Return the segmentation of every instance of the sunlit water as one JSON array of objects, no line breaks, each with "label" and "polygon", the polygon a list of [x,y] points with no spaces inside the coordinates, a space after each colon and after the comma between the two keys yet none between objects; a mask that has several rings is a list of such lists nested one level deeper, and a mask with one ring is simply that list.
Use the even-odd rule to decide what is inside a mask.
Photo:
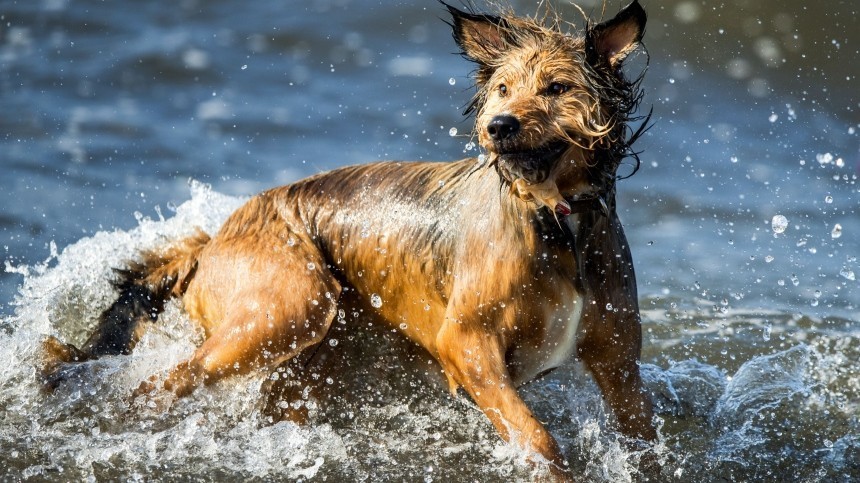
[{"label": "sunlit water", "polygon": [[[48,333],[78,343],[115,294],[109,283],[111,270],[140,250],[180,237],[198,225],[210,232],[250,193],[332,167],[377,159],[448,159],[478,153],[458,112],[469,95],[466,63],[457,58],[439,7],[359,1],[312,2],[280,12],[265,3],[239,6],[229,2],[146,2],[130,10],[124,3],[50,1],[0,4],[0,188],[0,220],[6,264],[1,293],[8,302],[0,326],[0,479],[234,479],[466,481],[530,481],[533,476],[522,454],[501,442],[488,422],[465,397],[449,397],[434,363],[398,336],[379,329],[336,333],[345,360],[306,425],[268,424],[260,414],[262,374],[231,379],[176,403],[168,412],[129,410],[125,397],[144,377],[168,368],[191,353],[199,336],[176,305],[171,305],[130,357],[109,357],[86,365],[77,382],[43,395],[33,367],[38,343]],[[650,15],[647,39],[651,60],[646,85],[656,124],[641,142],[643,169],[619,186],[621,209],[637,264],[644,323],[643,372],[660,416],[660,442],[653,447],[633,450],[617,432],[594,384],[573,362],[523,389],[527,401],[559,440],[575,471],[591,481],[854,481],[860,478],[860,266],[856,73],[858,36],[848,20],[857,16],[852,2],[834,2],[813,11],[800,1],[761,4],[737,0],[715,7],[692,1],[645,3]],[[660,460],[662,469],[643,473],[642,458]]]}]

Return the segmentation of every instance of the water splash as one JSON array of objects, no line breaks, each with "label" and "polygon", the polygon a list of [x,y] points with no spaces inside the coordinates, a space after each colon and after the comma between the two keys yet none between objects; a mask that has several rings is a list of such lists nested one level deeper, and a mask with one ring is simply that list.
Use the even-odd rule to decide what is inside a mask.
[{"label": "water splash", "polygon": [[641,366],[644,381],[652,395],[657,411],[662,414],[671,414],[677,416],[694,416],[703,417],[709,415],[726,387],[726,376],[715,367],[695,360],[685,360],[675,364],[665,371],[654,365],[646,364]]},{"label": "water splash", "polygon": [[841,224],[837,223],[836,223],[833,228],[831,232],[831,238],[833,239],[837,239],[841,237],[842,235],[842,228]]},{"label": "water splash", "polygon": [[784,232],[788,226],[788,220],[785,216],[781,215],[774,215],[771,222],[771,228],[775,234],[780,234]]}]

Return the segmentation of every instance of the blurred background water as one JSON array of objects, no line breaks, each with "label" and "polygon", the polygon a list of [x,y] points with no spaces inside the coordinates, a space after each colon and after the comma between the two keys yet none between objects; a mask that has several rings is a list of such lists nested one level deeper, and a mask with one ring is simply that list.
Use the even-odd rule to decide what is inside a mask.
[{"label": "blurred background water", "polygon": [[[86,390],[50,397],[39,396],[31,365],[35,342],[45,332],[77,337],[112,292],[97,279],[143,244],[176,230],[178,220],[214,226],[245,196],[334,167],[380,159],[445,160],[478,154],[470,144],[471,121],[459,115],[471,93],[470,66],[456,54],[443,8],[434,1],[318,0],[305,2],[0,0],[0,255],[6,266],[0,277],[0,422],[0,476],[11,478],[223,477],[450,479],[530,478],[520,456],[510,454],[469,404],[445,397],[417,362],[405,384],[375,365],[343,386],[370,402],[354,412],[327,409],[313,430],[281,424],[258,430],[254,414],[257,387],[249,378],[185,403],[173,416],[152,416],[125,426],[114,423],[123,389],[92,382],[82,387],[108,395],[88,398]],[[860,184],[860,125],[858,5],[848,0],[812,5],[805,1],[641,1],[650,15],[645,40],[650,57],[644,106],[654,108],[654,127],[641,139],[642,170],[619,186],[619,203],[636,262],[644,316],[646,373],[663,418],[662,478],[710,481],[764,480],[848,481],[860,477],[860,264]],[[579,471],[596,481],[640,480],[637,452],[623,449],[594,388],[572,365],[525,389]],[[140,351],[168,362],[191,349],[179,341],[190,334],[179,312],[166,315],[168,329]],[[103,376],[127,382],[153,368],[137,362],[107,361],[93,369]],[[581,14],[567,3],[556,2],[565,19],[582,26]],[[603,2],[578,2],[593,19],[601,18]],[[540,9],[536,1],[516,1],[515,11],[529,15]],[[630,64],[632,74],[646,66],[646,55],[638,55]],[[623,3],[608,1],[604,9],[610,17]],[[383,346],[409,350],[385,335]]]}]

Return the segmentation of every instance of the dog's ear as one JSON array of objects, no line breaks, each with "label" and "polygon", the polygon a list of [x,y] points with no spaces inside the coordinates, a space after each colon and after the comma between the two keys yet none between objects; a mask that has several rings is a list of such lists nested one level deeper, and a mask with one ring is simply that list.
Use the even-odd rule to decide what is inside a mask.
[{"label": "dog's ear", "polygon": [[623,9],[613,18],[588,29],[586,36],[586,47],[587,59],[590,64],[595,66],[602,65],[607,65],[612,68],[617,68],[629,54],[639,46],[643,35],[647,18],[646,13],[638,1],[634,1]]},{"label": "dog's ear", "polygon": [[483,66],[488,66],[510,48],[509,36],[507,32],[509,27],[504,18],[488,15],[464,12],[452,6],[442,2],[452,16],[453,37],[465,57]]}]

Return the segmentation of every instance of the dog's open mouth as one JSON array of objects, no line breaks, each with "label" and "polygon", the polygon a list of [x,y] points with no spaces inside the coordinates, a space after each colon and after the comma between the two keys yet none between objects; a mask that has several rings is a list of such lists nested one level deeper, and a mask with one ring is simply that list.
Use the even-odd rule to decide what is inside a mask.
[{"label": "dog's open mouth", "polygon": [[531,183],[538,183],[543,181],[548,177],[554,162],[570,147],[565,141],[553,141],[535,149],[523,150],[504,147],[496,147],[495,152],[497,159],[497,166],[500,172],[508,181],[512,182],[518,179],[524,179]]}]

